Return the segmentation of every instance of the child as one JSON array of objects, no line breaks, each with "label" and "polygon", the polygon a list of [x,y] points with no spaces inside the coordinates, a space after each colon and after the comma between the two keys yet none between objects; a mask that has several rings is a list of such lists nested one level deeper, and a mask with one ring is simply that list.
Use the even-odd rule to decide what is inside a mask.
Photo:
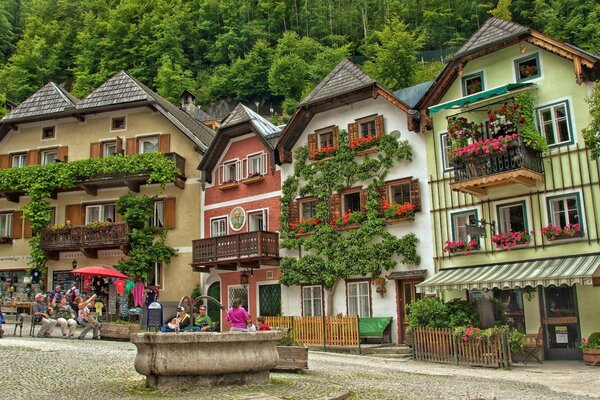
[{"label": "child", "polygon": [[270,331],[271,329],[271,327],[265,322],[265,318],[262,316],[258,316],[260,317],[257,317],[258,326],[258,330],[261,331]]},{"label": "child", "polygon": [[252,318],[251,318],[250,314],[248,314],[248,318],[246,322],[247,324],[247,330],[250,332],[256,332],[257,330],[257,329],[256,325],[252,322]]}]

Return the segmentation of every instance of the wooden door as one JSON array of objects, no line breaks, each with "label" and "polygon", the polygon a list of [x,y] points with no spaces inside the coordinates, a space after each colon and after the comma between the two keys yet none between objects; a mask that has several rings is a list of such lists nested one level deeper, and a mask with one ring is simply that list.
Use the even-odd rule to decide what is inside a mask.
[{"label": "wooden door", "polygon": [[421,298],[421,293],[417,293],[415,285],[421,282],[423,280],[398,280],[399,306],[399,344],[405,343],[406,337],[406,330],[409,326],[407,317],[409,309],[408,306],[413,302]]}]

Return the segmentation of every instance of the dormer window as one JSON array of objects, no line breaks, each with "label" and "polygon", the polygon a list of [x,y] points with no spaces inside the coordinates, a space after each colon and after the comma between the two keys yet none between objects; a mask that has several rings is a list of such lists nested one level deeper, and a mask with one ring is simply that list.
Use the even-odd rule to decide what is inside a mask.
[{"label": "dormer window", "polygon": [[55,138],[55,126],[49,126],[51,127],[46,127],[42,128],[42,140],[53,139]]},{"label": "dormer window", "polygon": [[126,128],[126,118],[124,117],[115,117],[111,119],[111,131],[120,130],[125,130]]},{"label": "dormer window", "polygon": [[463,96],[466,96],[481,92],[485,89],[484,86],[483,72],[478,73],[469,75],[462,78],[462,84]]},{"label": "dormer window", "polygon": [[249,177],[261,175],[263,172],[263,154],[259,154],[252,156],[248,157],[248,175]]},{"label": "dormer window", "polygon": [[517,82],[521,82],[537,78],[541,76],[540,64],[538,55],[537,53],[532,55],[519,59],[515,61],[516,79]]}]

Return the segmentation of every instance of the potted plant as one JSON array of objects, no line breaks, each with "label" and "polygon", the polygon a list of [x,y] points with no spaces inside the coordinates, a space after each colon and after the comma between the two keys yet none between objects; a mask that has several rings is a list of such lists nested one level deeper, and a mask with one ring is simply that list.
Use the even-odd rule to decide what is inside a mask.
[{"label": "potted plant", "polygon": [[491,237],[491,241],[495,244],[498,249],[505,249],[509,250],[519,245],[528,245],[532,238],[533,232],[522,231],[512,232],[512,230],[509,234],[504,233],[498,234]]},{"label": "potted plant", "polygon": [[292,222],[289,223],[289,228],[297,234],[309,233],[315,230],[319,224],[319,219],[316,217],[310,218],[302,217],[302,219],[295,218]]},{"label": "potted plant", "polygon": [[405,202],[401,205],[395,202],[390,203],[386,202],[383,204],[384,216],[389,219],[398,218],[402,219],[407,218],[414,216],[415,205],[411,204],[412,203]]},{"label": "potted plant", "polygon": [[341,216],[338,212],[333,216],[329,222],[330,226],[337,227],[341,227],[349,225],[353,225],[362,223],[366,218],[365,214],[360,211],[355,211],[348,210]]},{"label": "potted plant", "polygon": [[289,329],[281,339],[277,343],[277,349],[279,357],[278,364],[272,369],[279,371],[298,371],[308,369],[308,347],[294,339],[291,328]]},{"label": "potted plant", "polygon": [[380,294],[383,298],[383,296],[387,291],[386,287],[387,283],[387,282],[386,278],[382,277],[376,277],[372,279],[372,284],[376,286],[376,292]]},{"label": "potted plant", "polygon": [[477,140],[481,135],[478,125],[473,122],[469,122],[466,118],[453,116],[447,119],[448,129],[448,139],[452,149],[463,147],[467,145],[469,140],[470,139]]},{"label": "potted plant", "polygon": [[325,158],[334,156],[337,151],[337,147],[335,146],[324,146],[319,149],[314,151],[311,158],[317,161]]},{"label": "potted plant", "polygon": [[580,224],[569,224],[562,228],[550,224],[545,227],[541,229],[541,234],[545,236],[547,241],[552,241],[558,239],[563,239],[575,237],[581,235],[581,228]]},{"label": "potted plant", "polygon": [[460,253],[464,254],[468,254],[473,250],[478,248],[477,242],[473,239],[469,240],[471,241],[466,242],[462,240],[454,241],[449,240],[445,242],[444,251],[452,254]]},{"label": "potted plant", "polygon": [[590,335],[588,339],[582,338],[580,347],[583,352],[583,359],[586,365],[593,366],[600,366],[600,332],[595,332]]},{"label": "potted plant", "polygon": [[349,142],[349,146],[351,150],[359,152],[365,150],[375,147],[379,142],[379,137],[373,136],[367,137],[360,137]]}]

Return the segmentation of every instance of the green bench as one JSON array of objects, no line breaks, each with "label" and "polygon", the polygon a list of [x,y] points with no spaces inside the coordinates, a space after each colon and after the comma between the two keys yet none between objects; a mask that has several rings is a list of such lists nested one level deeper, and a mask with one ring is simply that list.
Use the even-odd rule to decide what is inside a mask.
[{"label": "green bench", "polygon": [[359,318],[359,335],[360,339],[380,339],[381,343],[384,343],[384,338],[388,337],[386,343],[391,343],[391,325],[392,317],[373,317],[371,318]]}]

